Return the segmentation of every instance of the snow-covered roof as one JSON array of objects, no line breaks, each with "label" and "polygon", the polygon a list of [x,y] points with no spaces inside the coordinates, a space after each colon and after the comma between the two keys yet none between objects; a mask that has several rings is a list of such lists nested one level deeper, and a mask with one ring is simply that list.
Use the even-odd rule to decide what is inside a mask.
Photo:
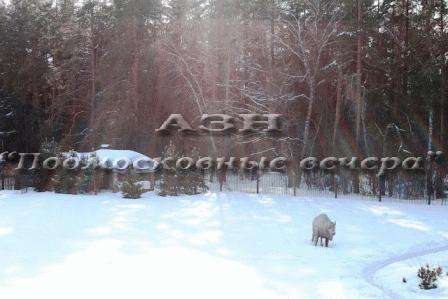
[{"label": "snow-covered roof", "polygon": [[142,154],[135,151],[129,150],[122,150],[104,149],[100,149],[93,152],[99,160],[100,159],[118,159],[127,158],[133,161],[137,159],[143,158],[147,158],[150,159],[150,158]]},{"label": "snow-covered roof", "polygon": [[82,160],[86,160],[93,157],[96,157],[100,163],[107,163],[112,166],[115,165],[114,169],[120,167],[125,163],[120,163],[122,165],[116,166],[113,162],[120,161],[129,160],[130,164],[130,167],[132,167],[132,163],[138,160],[144,161],[146,163],[141,167],[150,168],[152,163],[152,171],[157,167],[158,163],[153,159],[138,152],[130,150],[99,149],[92,152],[80,152],[72,151],[64,153],[63,154],[64,157],[76,157]]}]

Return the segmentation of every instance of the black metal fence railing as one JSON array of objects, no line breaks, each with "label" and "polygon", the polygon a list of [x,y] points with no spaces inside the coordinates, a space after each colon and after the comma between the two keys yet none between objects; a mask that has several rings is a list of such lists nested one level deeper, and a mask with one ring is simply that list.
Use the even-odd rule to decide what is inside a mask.
[{"label": "black metal fence railing", "polygon": [[[375,175],[363,174],[357,174],[357,179],[353,173],[341,173],[336,175],[328,173],[318,172],[310,174],[304,174],[300,181],[300,186],[294,186],[293,179],[289,178],[287,174],[283,173],[270,172],[259,175],[230,172],[226,174],[224,179],[220,179],[211,174],[205,174],[206,183],[210,191],[221,191],[254,193],[278,195],[288,195],[318,197],[327,197],[358,198],[382,201],[403,201],[415,203],[435,203],[444,204],[448,193],[448,176],[441,178],[438,183],[442,193],[436,194],[436,188],[433,186],[429,187],[424,174],[415,174],[411,176],[399,173],[384,177],[379,177]],[[437,184],[434,178],[431,181],[433,185]]]},{"label": "black metal fence railing", "polygon": [[[285,173],[253,171],[249,173],[234,171],[226,172],[208,172],[194,176],[193,184],[198,184],[198,181],[206,185],[208,190],[213,191],[243,192],[264,194],[333,198],[337,197],[346,198],[357,198],[365,200],[390,201],[400,201],[416,203],[437,204],[445,204],[448,193],[448,174],[442,175],[438,173],[428,174],[424,172],[419,173],[399,172],[380,177],[375,174],[359,173],[352,171],[342,171],[336,174],[320,171],[302,173],[300,180]],[[0,180],[1,188],[23,190],[31,187],[36,189],[36,176],[27,173],[8,177],[4,175]],[[164,177],[160,175],[149,175],[141,180],[149,182],[147,190],[156,188],[155,192],[159,194]],[[184,181],[179,178],[171,182],[177,189]],[[97,188],[90,191],[95,193],[104,189],[99,183]],[[112,186],[117,182],[110,181]],[[110,176],[111,181],[116,176]],[[181,190],[174,192],[181,194]]]}]

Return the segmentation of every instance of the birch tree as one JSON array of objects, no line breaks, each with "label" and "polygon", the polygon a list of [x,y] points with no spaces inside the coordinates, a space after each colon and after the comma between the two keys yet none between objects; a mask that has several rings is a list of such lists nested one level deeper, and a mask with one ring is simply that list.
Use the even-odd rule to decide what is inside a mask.
[{"label": "birch tree", "polygon": [[301,150],[298,159],[299,160],[310,154],[310,150],[309,146],[311,138],[310,134],[313,116],[315,112],[315,105],[319,103],[321,99],[317,96],[319,87],[326,82],[325,71],[332,67],[335,63],[331,47],[336,42],[340,28],[340,24],[342,16],[342,11],[337,2],[325,0],[310,0],[304,2],[304,5],[297,15],[290,13],[285,13],[282,17],[282,24],[284,28],[283,34],[277,38],[278,43],[291,55],[298,61],[300,66],[296,73],[290,73],[289,76],[291,80],[305,85],[307,89],[296,97],[307,102],[307,106],[305,120],[303,126],[303,133],[301,137]]}]

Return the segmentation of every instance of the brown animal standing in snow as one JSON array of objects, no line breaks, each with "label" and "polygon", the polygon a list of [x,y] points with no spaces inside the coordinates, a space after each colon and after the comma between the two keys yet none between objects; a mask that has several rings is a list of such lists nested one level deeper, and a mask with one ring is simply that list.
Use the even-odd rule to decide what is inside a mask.
[{"label": "brown animal standing in snow", "polygon": [[323,245],[322,243],[322,239],[325,239],[325,246],[328,247],[329,240],[330,241],[332,241],[333,237],[334,236],[336,232],[335,233],[336,222],[332,222],[326,214],[321,214],[314,218],[313,223],[313,230],[312,241],[316,247],[319,239],[320,237],[320,244]]}]

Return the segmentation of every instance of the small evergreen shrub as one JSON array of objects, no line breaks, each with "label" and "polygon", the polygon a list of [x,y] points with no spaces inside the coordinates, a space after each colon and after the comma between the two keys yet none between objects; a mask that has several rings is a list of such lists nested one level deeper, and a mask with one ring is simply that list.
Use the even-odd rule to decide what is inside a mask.
[{"label": "small evergreen shrub", "polygon": [[92,187],[94,176],[94,170],[90,167],[83,170],[83,172],[78,185],[78,192],[82,194],[90,193],[91,192],[93,188]]},{"label": "small evergreen shrub", "polygon": [[52,178],[51,180],[54,190],[55,193],[68,194],[77,194],[77,188],[78,178],[75,172],[69,170],[63,169],[62,169],[56,173]]},{"label": "small evergreen shrub", "polygon": [[429,268],[431,267],[427,264],[425,267],[423,266],[418,270],[417,275],[420,280],[419,288],[423,289],[427,289],[425,290],[437,288],[437,284],[438,276],[439,278],[442,274],[442,269],[441,267],[433,268]]},{"label": "small evergreen shrub", "polygon": [[38,169],[32,171],[33,178],[33,182],[34,190],[37,192],[43,192],[48,191],[50,190],[51,180],[51,171],[44,169]]},{"label": "small evergreen shrub", "polygon": [[204,192],[208,190],[208,188],[205,183],[203,173],[197,170],[182,170],[178,171],[178,186],[180,194],[193,195],[199,194]]},{"label": "small evergreen shrub", "polygon": [[[54,175],[51,180],[53,187],[55,193],[70,194],[77,194],[78,192],[79,174],[77,170],[67,169],[63,167],[58,167],[55,171]],[[59,154],[59,158],[62,160],[66,158],[66,157]],[[73,152],[68,156],[74,157]]]},{"label": "small evergreen shrub", "polygon": [[144,191],[141,184],[138,181],[138,176],[134,174],[130,174],[128,175],[127,175],[122,185],[121,189],[123,197],[123,198],[136,199],[140,198]]},{"label": "small evergreen shrub", "polygon": [[[161,169],[159,188],[160,190],[158,193],[159,196],[175,196],[179,194],[178,189],[178,177],[175,170],[165,169]],[[170,144],[164,148],[164,154],[163,158],[171,157],[177,159],[180,155],[176,151],[174,144],[171,141]]]},{"label": "small evergreen shrub", "polygon": [[[190,195],[195,195],[207,191],[208,189],[205,182],[203,171],[197,170],[194,164],[193,166],[188,169],[163,169],[160,178],[160,183],[159,185],[160,191],[157,195],[164,196],[175,196],[183,194]],[[164,153],[165,153],[164,158],[170,157],[175,159],[176,161],[184,156],[177,152],[175,147],[171,142],[170,145],[165,148]],[[188,156],[195,160],[199,160],[199,152],[194,148]],[[185,164],[180,167],[187,167]]]},{"label": "small evergreen shrub", "polygon": [[78,192],[82,194],[91,193],[89,192],[96,191],[94,187],[94,183],[96,171],[95,170],[97,166],[98,160],[98,159],[95,154],[94,154],[87,158],[83,159],[82,162],[85,166],[85,169],[83,169],[79,180],[78,188]]},{"label": "small evergreen shrub", "polygon": [[161,176],[159,187],[160,191],[159,191],[158,195],[163,196],[174,196],[178,195],[178,186],[177,188],[178,182],[178,177],[175,173],[168,170],[163,170],[163,174]]}]

